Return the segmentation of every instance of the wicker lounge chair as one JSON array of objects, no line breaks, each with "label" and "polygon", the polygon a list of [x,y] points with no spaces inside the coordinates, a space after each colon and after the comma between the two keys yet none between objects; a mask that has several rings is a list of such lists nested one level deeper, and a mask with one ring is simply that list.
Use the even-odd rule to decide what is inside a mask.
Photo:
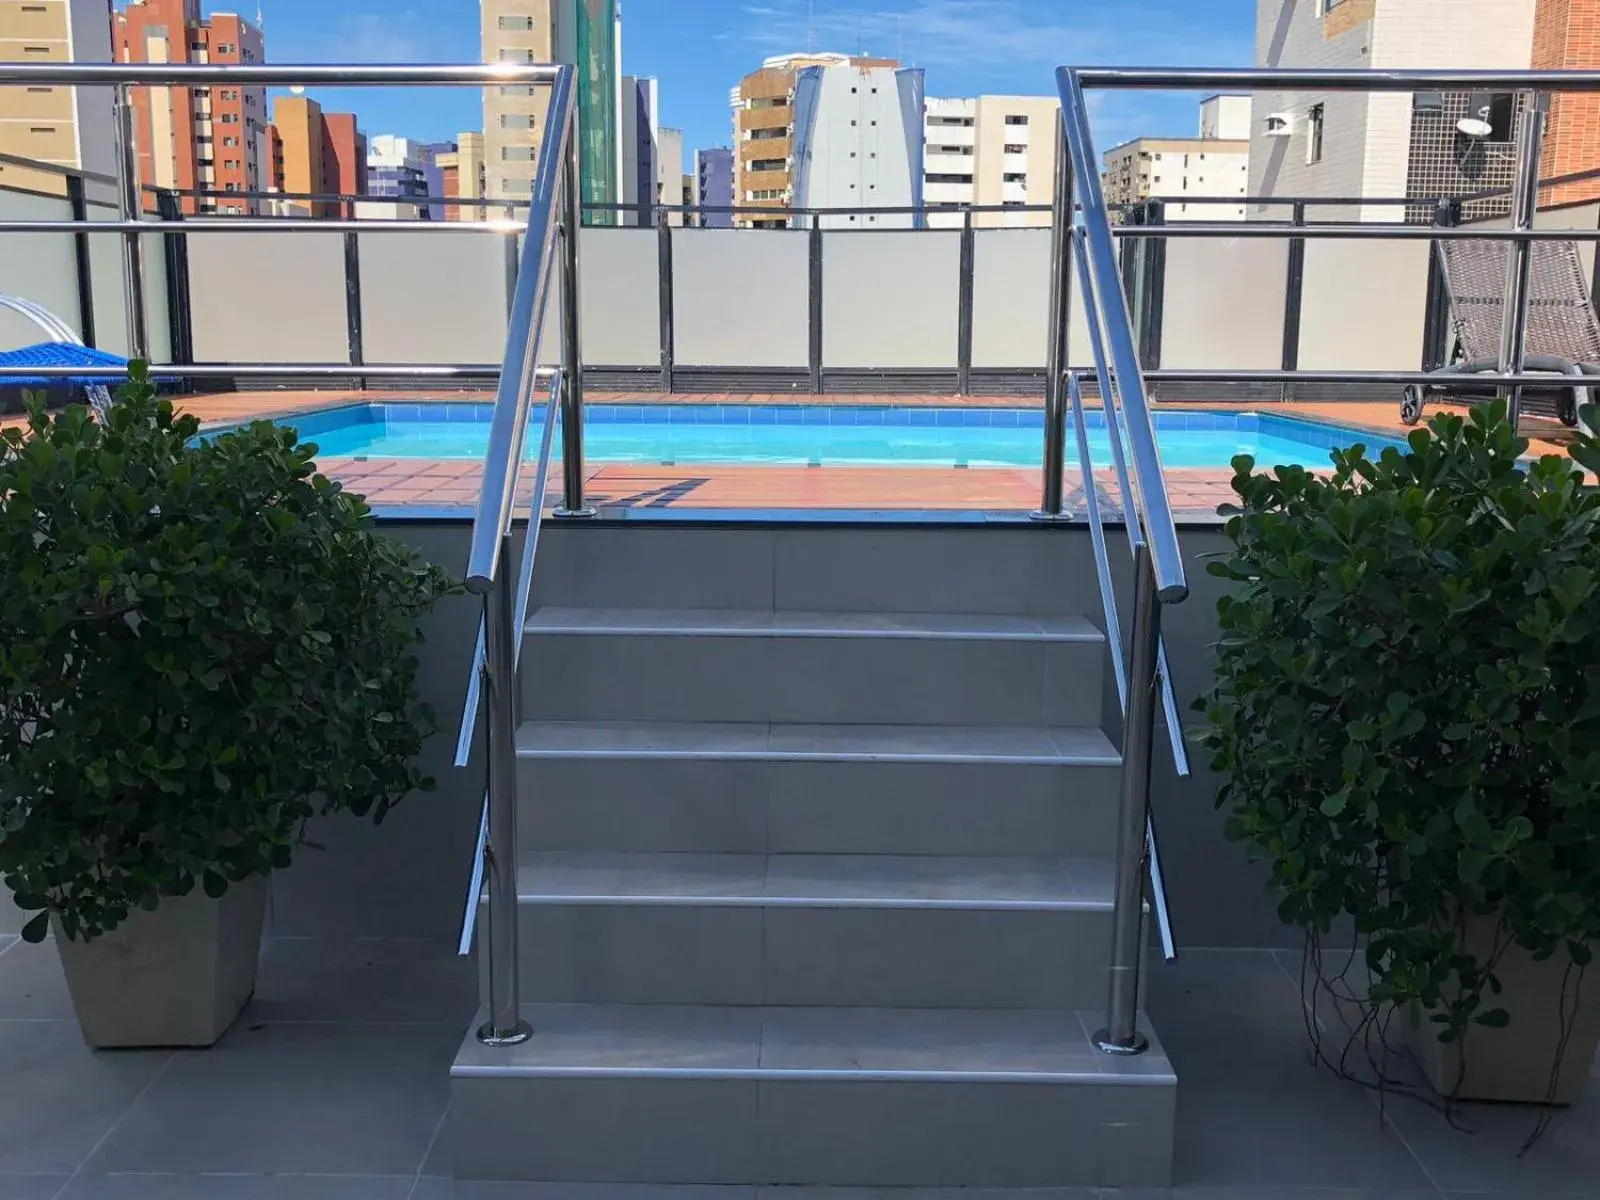
[{"label": "wicker lounge chair", "polygon": [[[1600,375],[1600,324],[1574,243],[1546,241],[1533,243],[1525,362],[1528,371],[1569,377],[1576,382],[1523,387],[1521,411],[1554,417],[1567,426],[1577,426],[1579,408],[1590,400],[1591,388],[1600,387],[1592,378]],[[1438,242],[1454,337],[1450,364],[1437,372],[1441,382],[1407,386],[1401,408],[1401,421],[1413,425],[1420,419],[1429,397],[1458,402],[1489,399],[1498,393],[1494,386],[1471,383],[1470,375],[1497,371],[1507,256],[1504,243],[1463,240]]]}]

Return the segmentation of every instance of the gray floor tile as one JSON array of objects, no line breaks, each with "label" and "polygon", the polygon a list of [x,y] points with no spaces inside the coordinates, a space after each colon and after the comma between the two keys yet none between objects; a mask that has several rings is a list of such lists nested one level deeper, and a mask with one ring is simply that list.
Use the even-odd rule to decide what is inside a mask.
[{"label": "gray floor tile", "polygon": [[1120,1197],[1120,1193],[1085,1187],[1011,1189],[974,1187],[958,1188],[876,1188],[780,1186],[758,1188],[756,1200],[1098,1200],[1102,1197]]},{"label": "gray floor tile", "polygon": [[85,1173],[75,1178],[60,1200],[407,1200],[416,1181],[411,1175],[368,1176],[126,1173],[98,1175]]},{"label": "gray floor tile", "polygon": [[1154,965],[1149,976],[1149,1006],[1181,1083],[1179,1088],[1174,1177],[1181,1183],[1231,1187],[1321,1187],[1427,1189],[1431,1181],[1398,1135],[1384,1124],[1366,1092],[1313,1067],[1308,1060],[1301,1004],[1290,980],[1268,952],[1190,951],[1176,963]]},{"label": "gray floor tile", "polygon": [[758,1011],[733,1008],[654,1006],[525,1005],[522,1014],[536,1032],[529,1040],[515,1047],[487,1048],[469,1033],[463,1041],[457,1063],[458,1074],[560,1069],[630,1069],[663,1068],[746,1069],[758,1066],[762,1021]]},{"label": "gray floor tile", "polygon": [[557,898],[574,903],[601,902],[620,899],[745,900],[757,903],[765,891],[766,859],[759,855],[707,854],[630,854],[525,852],[519,856],[518,892],[525,904],[533,898]]},{"label": "gray floor tile", "polygon": [[848,855],[776,855],[771,858],[767,879],[767,895],[776,900],[792,902],[821,899],[890,903],[915,901],[966,904],[974,907],[1021,904],[1070,904],[1078,898],[1061,859]]},{"label": "gray floor tile", "polygon": [[772,610],[698,608],[692,609],[573,608],[552,606],[535,609],[529,616],[526,627],[530,634],[670,635],[767,634],[774,623]]},{"label": "gray floor tile", "polygon": [[330,1024],[238,1026],[210,1051],[179,1052],[169,1068],[132,1109],[89,1162],[94,1172],[147,1171],[391,1174],[417,1171],[438,1126],[448,1096],[448,1068],[460,1037],[460,1028],[446,1025],[374,1026]]},{"label": "gray floor tile", "polygon": [[1544,1196],[1600,1191],[1600,1088],[1591,1080],[1588,1097],[1570,1109],[1556,1114],[1539,1142],[1519,1158],[1518,1151],[1533,1129],[1539,1113],[1532,1106],[1463,1104],[1456,1119],[1462,1129],[1452,1129],[1441,1115],[1416,1102],[1392,1100],[1387,1107],[1389,1118],[1434,1181],[1444,1190],[1520,1192]]},{"label": "gray floor tile", "polygon": [[34,945],[18,941],[0,954],[0,1019],[53,1019],[76,1020],[57,949],[52,938]]},{"label": "gray floor tile", "polygon": [[[1181,1185],[1171,1189],[1107,1189],[1101,1192],[1101,1200],[1439,1200],[1439,1193],[1431,1188],[1423,1190],[1411,1189],[1398,1190],[1389,1188],[1255,1187],[1196,1185]],[[1504,1200],[1499,1197],[1478,1197],[1477,1200]]]},{"label": "gray floor tile", "polygon": [[769,736],[767,723],[552,721],[523,723],[516,734],[519,755],[658,757],[735,756],[757,757],[765,753]]},{"label": "gray floor tile", "polygon": [[97,1054],[85,1045],[76,1021],[0,1021],[0,1151],[0,1172],[73,1172],[123,1116],[170,1059],[170,1051],[125,1051]]},{"label": "gray floor tile", "polygon": [[960,727],[828,724],[791,724],[772,727],[769,752],[773,758],[864,760],[905,758],[927,761],[1011,761],[1058,763],[1063,756],[1053,731],[1044,728]]},{"label": "gray floor tile", "polygon": [[1099,1056],[1089,1044],[1076,1011],[996,1011],[834,1009],[769,1009],[763,1031],[761,1065],[770,1069],[1002,1073],[1099,1073]]},{"label": "gray floor tile", "polygon": [[64,1174],[0,1174],[0,1200],[53,1200],[71,1176]]},{"label": "gray floor tile", "polygon": [[456,954],[454,946],[422,940],[274,938],[264,942],[256,993],[243,1019],[246,1023],[269,1022],[425,1022],[461,1025],[470,1019],[478,1004],[475,963]]}]

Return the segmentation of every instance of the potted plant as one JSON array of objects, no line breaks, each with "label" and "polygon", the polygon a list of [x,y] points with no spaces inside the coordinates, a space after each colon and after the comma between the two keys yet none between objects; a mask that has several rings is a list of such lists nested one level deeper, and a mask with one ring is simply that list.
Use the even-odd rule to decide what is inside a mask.
[{"label": "potted plant", "polygon": [[1284,466],[1262,473],[1248,456],[1234,460],[1237,505],[1225,527],[1233,548],[1209,569],[1237,586],[1220,601],[1215,685],[1198,703],[1230,835],[1268,863],[1284,921],[1303,927],[1313,952],[1339,921],[1351,922],[1364,953],[1367,989],[1341,990],[1340,1002],[1357,1006],[1351,1038],[1404,1031],[1434,1087],[1445,1097],[1567,1102],[1581,1093],[1600,1041],[1600,980],[1584,977],[1600,928],[1600,498],[1578,464],[1600,470],[1600,442],[1579,433],[1568,452],[1528,461],[1499,404],[1456,415],[1445,412],[1373,461],[1361,446],[1334,453],[1331,474]]},{"label": "potted plant", "polygon": [[0,876],[30,917],[22,936],[40,942],[53,927],[80,1024],[91,1046],[209,1045],[218,1039],[252,994],[270,871],[289,866],[312,814],[346,810],[379,821],[408,792],[431,785],[414,763],[434,719],[415,696],[420,616],[451,586],[445,574],[372,528],[366,504],[314,470],[315,447],[266,422],[200,441],[196,418],[176,415],[137,363],[103,424],[80,405],[52,415],[35,402],[27,427],[0,431]]}]

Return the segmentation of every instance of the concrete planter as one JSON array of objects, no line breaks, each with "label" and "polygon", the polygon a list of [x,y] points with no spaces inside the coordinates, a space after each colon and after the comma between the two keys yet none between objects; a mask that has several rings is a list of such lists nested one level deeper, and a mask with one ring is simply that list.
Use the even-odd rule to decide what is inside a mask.
[{"label": "concrete planter", "polygon": [[231,886],[220,900],[212,900],[197,889],[186,897],[163,899],[154,913],[137,910],[115,930],[89,942],[69,941],[56,932],[56,942],[85,1042],[96,1048],[177,1046],[200,1047],[213,1045],[233,1022],[254,992],[269,880],[262,875]]},{"label": "concrete planter", "polygon": [[[1568,978],[1569,957],[1562,952],[1541,963],[1515,944],[1504,953],[1495,971],[1504,991],[1497,995],[1485,993],[1483,1009],[1504,1008],[1510,1014],[1510,1024],[1501,1030],[1470,1024],[1461,1043],[1443,1044],[1437,1040],[1437,1027],[1418,1017],[1409,1022],[1409,1041],[1428,1079],[1440,1095],[1486,1101],[1571,1104],[1582,1096],[1600,1045],[1600,983],[1590,971],[1579,991],[1577,970]],[[1465,948],[1482,962],[1491,954],[1497,921],[1490,916],[1469,920]],[[1553,1096],[1550,1092],[1550,1075],[1560,1047],[1562,1013],[1573,1017]]]}]

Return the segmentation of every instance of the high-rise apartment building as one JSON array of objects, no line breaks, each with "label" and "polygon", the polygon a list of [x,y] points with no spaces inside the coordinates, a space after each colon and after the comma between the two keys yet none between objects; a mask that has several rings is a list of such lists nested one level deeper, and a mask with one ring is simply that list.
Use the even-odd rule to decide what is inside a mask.
[{"label": "high-rise apartment building", "polygon": [[[1104,154],[1103,183],[1108,204],[1132,204],[1149,199],[1164,200],[1163,214],[1166,221],[1198,220],[1203,221],[1244,220],[1247,214],[1242,198],[1246,196],[1249,182],[1251,100],[1248,95],[1212,96],[1201,102],[1198,138],[1137,138],[1114,147]],[[1240,204],[1194,203],[1193,198],[1241,197]]]},{"label": "high-rise apartment building", "polygon": [[[1600,0],[1539,0],[1535,12],[1531,66],[1536,69],[1600,69]],[[1600,168],[1600,93],[1563,93],[1551,97],[1541,173],[1541,178],[1552,178]],[[1600,198],[1600,180],[1592,179],[1549,188],[1541,197],[1541,204],[1562,204]]]},{"label": "high-rise apartment building", "polygon": [[[359,131],[354,114],[324,112],[317,100],[301,95],[277,97],[267,135],[271,147],[269,189],[290,196],[359,196],[367,192],[366,137]],[[293,198],[273,201],[273,210],[280,215],[307,215],[323,217],[347,217],[355,215],[354,201],[326,199],[313,201]]]},{"label": "high-rise apartment building", "polygon": [[[115,168],[110,90],[92,87],[76,88],[38,85],[0,88],[0,152],[56,165],[110,174]],[[30,62],[71,61],[112,61],[111,22],[106,0],[0,0],[0,61]],[[10,186],[59,196],[66,190],[62,175],[0,163],[0,181]]]},{"label": "high-rise apartment building", "polygon": [[625,206],[621,223],[632,226],[648,226],[654,222],[649,207],[657,202],[659,115],[659,88],[657,79],[624,76],[622,89],[621,134],[622,161],[620,202]]},{"label": "high-rise apartment building", "polygon": [[[680,207],[693,202],[684,200],[682,184],[684,157],[684,135],[681,129],[662,126],[658,128],[657,143],[656,186],[655,190],[656,202],[662,205]],[[685,213],[680,211],[666,214],[667,225],[678,227],[688,224]]]},{"label": "high-rise apartment building", "polygon": [[[620,67],[620,0],[481,0],[483,57],[486,62],[566,62],[578,66],[579,152],[583,199],[586,203],[615,204],[620,196],[622,77]],[[489,198],[525,200],[530,194],[548,107],[547,89],[540,85],[510,85],[485,88],[486,187]],[[591,212],[584,219],[591,223],[615,223],[615,213]]]},{"label": "high-rise apartment building", "polygon": [[[259,212],[260,202],[242,197],[231,201],[226,194],[264,191],[270,180],[270,141],[264,88],[221,85],[201,88],[139,87],[132,92],[142,182],[157,187],[202,193],[181,198],[184,212]],[[117,61],[139,63],[261,63],[264,58],[263,34],[258,27],[237,14],[219,12],[202,19],[199,0],[132,0],[115,17],[114,35]]]},{"label": "high-rise apartment building", "polygon": [[[798,75],[794,95],[793,150],[793,206],[799,209],[863,209],[819,217],[822,228],[910,228],[922,224],[921,214],[905,210],[919,209],[923,202],[924,167],[923,163],[924,77],[921,69],[848,65],[803,67]],[[902,210],[880,214],[872,209]]]},{"label": "high-rise apartment building", "polygon": [[[1359,217],[1364,220],[1428,219],[1432,210],[1426,198],[1461,195],[1509,186],[1516,173],[1515,136],[1522,98],[1514,93],[1473,95],[1463,92],[1381,93],[1306,93],[1264,91],[1255,93],[1251,137],[1251,194],[1289,196],[1416,197],[1418,206],[1364,204]],[[1439,0],[1257,0],[1256,64],[1270,67],[1496,69],[1527,69],[1533,60],[1536,11],[1552,0],[1473,0],[1472,4]],[[1467,217],[1504,213],[1510,201],[1501,197],[1469,203]],[[1487,137],[1470,137],[1458,128],[1470,110],[1489,124]]]},{"label": "high-rise apartment building", "polygon": [[[734,169],[733,154],[731,148],[719,147],[696,151],[696,202],[703,207],[731,207],[735,204],[733,187]],[[712,228],[728,228],[733,226],[732,213],[702,213],[699,218],[700,226]]]},{"label": "high-rise apartment building", "polygon": [[928,224],[934,227],[960,228],[965,219],[959,210],[966,206],[1004,206],[1020,211],[974,214],[975,227],[1049,226],[1051,213],[1021,211],[1024,205],[1050,205],[1053,195],[1060,102],[1050,97],[984,95],[974,98],[928,98],[924,121],[924,199],[930,210]]},{"label": "high-rise apartment building", "polygon": [[[733,203],[747,207],[783,209],[792,206],[795,186],[795,94],[802,71],[813,67],[898,68],[898,60],[858,57],[834,53],[807,53],[769,57],[760,69],[748,75],[730,91],[733,133]],[[740,227],[786,227],[788,220],[781,215],[769,217],[756,213],[741,213],[733,222]]]},{"label": "high-rise apartment building", "polygon": [[[485,194],[484,135],[480,132],[464,132],[457,136],[453,150],[439,153],[435,160],[440,172],[442,194],[449,198],[463,200],[480,200]],[[475,205],[450,204],[445,206],[445,219],[455,221],[480,221],[486,218],[485,208]]]},{"label": "high-rise apartment building", "polygon": [[384,134],[368,138],[366,194],[376,199],[362,201],[357,207],[357,216],[380,219],[430,219],[432,211],[427,197],[440,191],[443,185],[429,147],[406,137]]}]

